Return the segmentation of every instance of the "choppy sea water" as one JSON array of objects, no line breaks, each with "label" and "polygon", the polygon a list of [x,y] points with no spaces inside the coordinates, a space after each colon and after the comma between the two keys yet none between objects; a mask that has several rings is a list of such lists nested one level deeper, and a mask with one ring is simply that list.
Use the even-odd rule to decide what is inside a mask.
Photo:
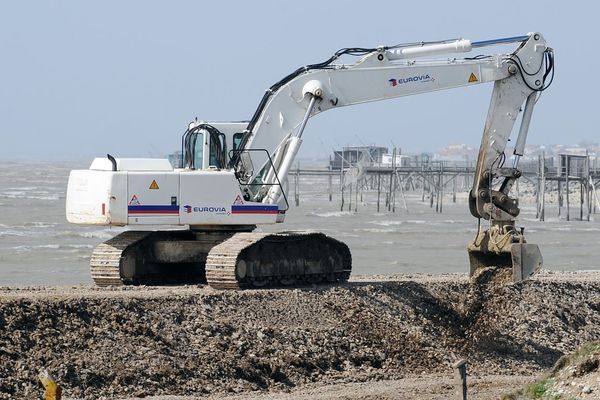
[{"label": "choppy sea water", "polygon": [[[353,271],[358,274],[467,272],[468,268],[466,245],[475,235],[478,223],[470,214],[465,200],[453,203],[449,193],[444,199],[442,215],[429,207],[429,202],[421,202],[421,193],[406,193],[407,212],[404,208],[400,193],[396,198],[396,213],[384,209],[383,199],[380,213],[376,207],[376,193],[364,193],[355,213],[355,197],[350,211],[347,197],[344,211],[340,210],[340,193],[335,179],[333,201],[328,202],[327,181],[322,177],[303,177],[300,181],[300,206],[293,205],[293,188],[289,194],[291,204],[284,223],[259,228],[266,231],[308,229],[321,231],[348,243],[353,255]],[[93,247],[127,228],[70,225],[65,218],[65,194],[69,170],[76,168],[87,168],[85,164],[63,163],[32,163],[0,161],[0,285],[63,284],[90,283],[88,261]],[[593,215],[591,222],[559,219],[555,207],[548,207],[546,222],[540,222],[535,219],[535,205],[524,204],[517,225],[526,227],[526,236],[529,242],[540,244],[546,268],[557,270],[600,270],[600,214]],[[578,212],[572,211],[578,218]]]}]

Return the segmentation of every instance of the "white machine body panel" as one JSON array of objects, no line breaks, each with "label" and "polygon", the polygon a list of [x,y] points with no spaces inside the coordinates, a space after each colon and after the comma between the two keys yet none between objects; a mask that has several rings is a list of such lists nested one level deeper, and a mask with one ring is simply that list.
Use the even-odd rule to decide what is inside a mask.
[{"label": "white machine body panel", "polygon": [[91,170],[74,170],[70,172],[66,200],[66,217],[69,222],[79,224],[106,225],[127,225],[127,172]]},{"label": "white machine body panel", "polygon": [[194,225],[236,225],[259,224],[275,224],[279,208],[276,204],[267,204],[248,202],[244,200],[233,171],[229,170],[219,171],[190,171],[182,170],[180,174],[181,200],[181,211],[180,220],[181,224]]},{"label": "white machine body panel", "polygon": [[175,172],[171,169],[171,172],[161,171],[128,171],[127,181],[128,195],[128,201],[127,205],[128,215],[128,224],[134,225],[155,224],[175,225],[179,224],[179,173]]},{"label": "white machine body panel", "polygon": [[[170,163],[167,159],[129,158],[121,158],[115,159],[116,163],[116,169],[119,171],[169,171],[173,169]],[[112,171],[112,162],[107,158],[95,158],[90,167],[91,170],[103,170]]]},{"label": "white machine body panel", "polygon": [[[108,160],[108,168],[96,159],[92,165],[98,169],[72,170],[69,179],[66,204],[67,220],[72,223],[98,225],[239,225],[272,224],[278,222],[279,208],[276,204],[265,204],[245,201],[233,171],[229,170],[211,170],[159,169],[152,171],[145,170],[142,161],[137,165],[131,164],[135,170],[123,171],[111,171],[112,165]],[[144,164],[160,166],[161,162]],[[127,165],[117,159],[117,165]]]}]

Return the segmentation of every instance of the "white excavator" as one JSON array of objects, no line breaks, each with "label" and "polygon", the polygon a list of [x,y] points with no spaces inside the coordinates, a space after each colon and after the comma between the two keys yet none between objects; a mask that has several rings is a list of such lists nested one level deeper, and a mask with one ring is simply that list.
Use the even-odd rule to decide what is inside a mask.
[{"label": "white excavator", "polygon": [[[257,225],[283,222],[287,210],[286,185],[288,174],[302,142],[302,136],[309,118],[324,111],[350,105],[491,82],[494,86],[469,199],[470,211],[475,218],[487,220],[468,247],[471,276],[486,267],[511,269],[514,282],[524,280],[541,268],[542,258],[538,246],[524,242],[523,229],[515,229],[515,219],[519,213],[518,200],[510,196],[511,187],[521,174],[517,165],[523,153],[534,105],[553,79],[553,52],[539,32],[521,36],[474,42],[463,39],[403,44],[373,48],[344,48],[325,61],[297,69],[267,90],[249,122],[191,122],[182,137],[182,164],[174,168],[167,159],[95,158],[88,170],[75,170],[70,173],[66,203],[66,216],[70,223],[118,226],[184,226],[169,230],[128,230],[97,246],[91,257],[91,277],[100,286],[131,284],[158,284],[184,282],[207,282],[211,287],[228,289],[347,281],[351,272],[351,253],[344,243],[320,233],[290,231],[272,234],[254,232]],[[511,54],[457,56],[483,47],[514,44],[516,48]],[[511,167],[504,166],[506,145],[520,112],[520,128],[514,144],[514,161]],[[359,56],[359,60],[351,64],[335,63],[341,56]]]}]

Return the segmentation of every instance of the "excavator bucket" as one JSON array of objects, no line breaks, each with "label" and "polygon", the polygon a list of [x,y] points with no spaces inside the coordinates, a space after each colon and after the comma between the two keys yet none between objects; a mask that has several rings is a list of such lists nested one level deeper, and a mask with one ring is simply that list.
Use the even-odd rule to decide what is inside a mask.
[{"label": "excavator bucket", "polygon": [[511,243],[509,251],[498,252],[484,251],[481,247],[469,246],[468,250],[470,265],[470,277],[472,278],[478,275],[482,270],[491,268],[512,270],[511,282],[520,282],[527,279],[541,269],[543,261],[541,253],[538,246],[534,244],[522,243]]}]

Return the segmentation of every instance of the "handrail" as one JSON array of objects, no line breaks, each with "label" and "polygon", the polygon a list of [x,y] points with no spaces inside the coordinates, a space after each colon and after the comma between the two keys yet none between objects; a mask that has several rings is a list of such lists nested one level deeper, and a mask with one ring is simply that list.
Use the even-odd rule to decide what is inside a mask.
[{"label": "handrail", "polygon": [[290,207],[285,192],[279,179],[278,172],[275,167],[269,152],[265,149],[233,149],[229,151],[230,160],[234,154],[239,161],[239,157],[242,153],[249,152],[265,152],[267,156],[270,165],[274,172],[277,183],[246,183],[241,181],[236,173],[236,178],[240,185],[253,186],[279,186],[280,189],[286,204],[286,208],[283,210],[279,210],[284,212],[288,211]]}]

